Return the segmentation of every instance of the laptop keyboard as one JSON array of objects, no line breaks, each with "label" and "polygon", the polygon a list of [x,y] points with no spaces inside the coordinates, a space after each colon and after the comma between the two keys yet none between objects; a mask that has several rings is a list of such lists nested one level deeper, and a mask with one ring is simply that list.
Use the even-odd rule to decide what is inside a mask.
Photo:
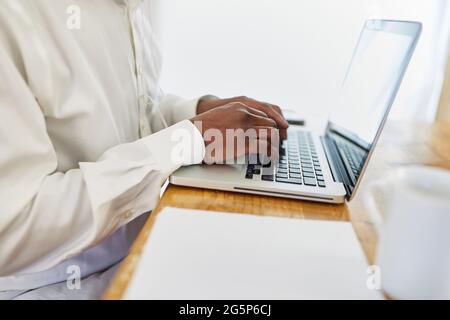
[{"label": "laptop keyboard", "polygon": [[350,147],[348,144],[344,143],[337,143],[338,148],[344,153],[345,158],[346,158],[355,177],[357,179],[359,175],[360,169],[361,164],[363,161],[364,154],[355,150],[355,148]]},{"label": "laptop keyboard", "polygon": [[247,179],[252,179],[253,175],[257,175],[261,174],[261,179],[265,181],[274,181],[282,183],[286,183],[310,186],[326,187],[322,171],[312,136],[309,132],[298,131],[290,133],[289,137],[283,144],[280,149],[280,154],[279,163],[273,168],[270,163],[263,166],[253,165],[247,165],[246,176]]}]

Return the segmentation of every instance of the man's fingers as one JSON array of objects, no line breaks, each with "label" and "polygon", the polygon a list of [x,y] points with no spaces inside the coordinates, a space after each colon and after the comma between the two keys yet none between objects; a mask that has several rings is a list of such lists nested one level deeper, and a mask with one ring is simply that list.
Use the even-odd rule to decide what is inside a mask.
[{"label": "man's fingers", "polygon": [[284,135],[285,129],[281,128],[275,120],[273,116],[269,116],[267,112],[279,115],[277,108],[267,105],[264,110],[261,102],[255,108],[247,103],[236,101],[230,101],[224,105],[203,113],[197,117],[202,121],[205,127],[201,129],[204,135],[208,129],[215,129],[218,133],[218,137],[207,145],[207,154],[205,157],[205,162],[210,163],[223,163],[227,160],[232,160],[247,154],[255,154],[263,156],[264,159],[273,159],[279,155],[279,150],[280,136]]},{"label": "man's fingers", "polygon": [[268,117],[268,115],[264,112],[261,110],[256,109],[249,106],[242,102],[230,102],[223,106],[224,107],[232,106],[239,107],[244,111],[248,113],[264,117]]},{"label": "man's fingers", "polygon": [[266,127],[277,128],[277,123],[272,119],[270,117],[257,115],[256,113],[250,113],[253,111],[258,111],[252,108],[248,108],[248,110],[247,110],[251,115],[251,116],[247,124],[248,128],[259,127]]},{"label": "man's fingers", "polygon": [[280,129],[285,129],[289,127],[289,125],[283,115],[280,107],[269,103],[262,102],[243,96],[236,97],[222,100],[227,103],[235,102],[236,103],[241,103],[251,108],[256,109],[265,113],[269,117],[273,119],[277,124]]},{"label": "man's fingers", "polygon": [[282,114],[281,109],[277,106],[268,103],[260,102],[256,100],[248,98],[239,98],[242,102],[250,107],[260,110],[264,112],[275,121],[280,128],[288,128],[289,125]]},{"label": "man's fingers", "polygon": [[285,119],[281,112],[281,110],[277,110],[269,104],[260,103],[260,105],[263,111],[269,116],[276,121],[279,127],[282,128],[287,128],[289,125]]},{"label": "man's fingers", "polygon": [[261,138],[267,137],[267,139],[279,139],[279,129],[275,128],[277,127],[267,126],[253,126],[252,128],[256,130],[258,139]]},{"label": "man's fingers", "polygon": [[273,160],[278,160],[279,152],[279,145],[280,141],[279,130],[271,127],[256,127],[254,128],[257,132],[258,146],[258,153],[267,156],[268,159]]},{"label": "man's fingers", "polygon": [[269,107],[273,108],[275,111],[281,115],[283,115],[281,108],[279,106],[268,103],[266,103]]},{"label": "man's fingers", "polygon": [[280,116],[283,121],[283,122],[280,126],[280,124],[278,121],[277,124],[280,130],[279,134],[281,140],[286,140],[287,138],[287,129],[289,125],[285,119],[282,112],[281,108],[275,105],[269,104],[270,103],[265,103],[269,109],[269,110],[273,110]]},{"label": "man's fingers", "polygon": [[246,111],[251,114],[262,117],[269,118],[269,116],[264,111],[257,109],[254,108],[250,106],[243,104],[245,107],[245,111]]}]

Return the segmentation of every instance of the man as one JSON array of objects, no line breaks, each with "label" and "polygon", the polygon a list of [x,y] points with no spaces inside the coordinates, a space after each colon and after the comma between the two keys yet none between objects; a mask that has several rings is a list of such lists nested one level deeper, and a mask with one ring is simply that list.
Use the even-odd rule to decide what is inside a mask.
[{"label": "man", "polygon": [[[205,156],[204,133],[213,128],[223,132],[227,129],[250,129],[284,130],[288,127],[278,107],[243,97],[224,99],[206,97],[187,101],[175,96],[162,93],[158,85],[161,59],[153,34],[150,15],[152,11],[151,0],[4,0],[0,6],[0,278],[0,298],[21,298],[58,297],[95,298],[100,295],[118,262],[123,258],[146,218],[158,201],[161,186],[170,174],[181,166],[201,163]],[[171,154],[177,142],[173,138],[180,133],[190,141],[180,158]],[[72,276],[85,278],[81,285],[71,289],[64,281]],[[231,155],[216,151],[220,155],[214,162],[224,162]],[[248,153],[248,149],[231,157]]]}]

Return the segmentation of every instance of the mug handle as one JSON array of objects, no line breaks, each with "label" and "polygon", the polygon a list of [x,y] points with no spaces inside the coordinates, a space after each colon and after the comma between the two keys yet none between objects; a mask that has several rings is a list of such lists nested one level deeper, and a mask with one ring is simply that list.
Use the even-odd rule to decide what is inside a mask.
[{"label": "mug handle", "polygon": [[363,201],[366,208],[377,232],[379,233],[382,224],[385,218],[378,206],[375,200],[374,195],[376,191],[383,190],[384,182],[380,180],[378,180],[370,183],[364,193],[363,197]]}]

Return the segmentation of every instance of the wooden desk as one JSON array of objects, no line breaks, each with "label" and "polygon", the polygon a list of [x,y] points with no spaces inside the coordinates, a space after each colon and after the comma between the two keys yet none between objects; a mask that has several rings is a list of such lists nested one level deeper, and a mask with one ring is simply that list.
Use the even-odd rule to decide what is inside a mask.
[{"label": "wooden desk", "polygon": [[148,220],[133,246],[130,253],[124,261],[103,298],[107,299],[120,299],[123,295],[132,276],[142,251],[146,243],[156,217],[165,206],[185,208],[255,214],[303,219],[343,220],[351,221],[370,264],[374,262],[374,258],[377,239],[376,234],[362,204],[361,195],[369,181],[383,176],[387,169],[405,165],[422,164],[450,169],[450,123],[443,122],[434,124],[389,122],[384,131],[362,183],[361,188],[352,202],[340,205],[323,204],[305,201],[219,191],[191,188],[169,185],[157,207]]}]

